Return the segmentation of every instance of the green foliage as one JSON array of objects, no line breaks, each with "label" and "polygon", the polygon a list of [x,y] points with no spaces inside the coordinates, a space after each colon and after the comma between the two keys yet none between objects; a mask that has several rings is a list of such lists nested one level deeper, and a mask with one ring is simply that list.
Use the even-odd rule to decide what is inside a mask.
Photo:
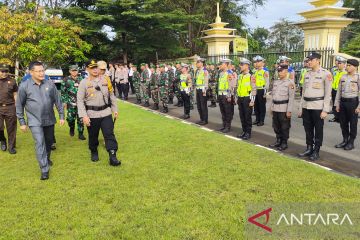
[{"label": "green foliage", "polygon": [[0,27],[0,43],[1,61],[5,61],[14,64],[16,60],[20,61],[21,66],[26,66],[30,61],[39,60],[51,65],[62,65],[71,62],[80,62],[86,60],[85,54],[91,50],[91,45],[82,40],[80,36],[82,29],[76,26],[68,20],[64,20],[56,16],[49,16],[45,14],[34,15],[33,13],[21,12],[11,12],[5,7],[0,8],[0,20],[2,23]]},{"label": "green foliage", "polygon": [[342,50],[346,53],[353,56],[360,58],[360,33],[355,36],[357,37],[352,38],[345,46]]},{"label": "green foliage", "polygon": [[[342,37],[343,47],[341,50],[348,54],[358,57],[360,57],[360,22],[358,21],[353,23],[343,32]],[[343,6],[346,7],[354,8],[354,10],[353,11],[349,11],[346,16],[350,18],[352,18],[360,20],[360,0],[344,0],[344,2]]]}]

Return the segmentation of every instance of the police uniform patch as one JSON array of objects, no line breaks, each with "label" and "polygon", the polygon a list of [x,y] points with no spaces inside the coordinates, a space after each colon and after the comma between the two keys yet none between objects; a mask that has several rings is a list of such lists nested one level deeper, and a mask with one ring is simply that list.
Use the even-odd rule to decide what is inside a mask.
[{"label": "police uniform patch", "polygon": [[327,80],[332,81],[333,79],[331,74],[329,72],[327,75]]},{"label": "police uniform patch", "polygon": [[319,82],[315,82],[312,84],[312,88],[316,89],[320,89],[321,88],[321,84]]}]

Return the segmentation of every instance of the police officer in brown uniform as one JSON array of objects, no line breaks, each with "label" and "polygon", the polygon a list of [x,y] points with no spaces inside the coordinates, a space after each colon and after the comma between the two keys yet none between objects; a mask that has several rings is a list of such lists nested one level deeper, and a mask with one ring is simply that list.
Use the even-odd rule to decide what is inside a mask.
[{"label": "police officer in brown uniform", "polygon": [[4,135],[4,128],[6,123],[8,139],[8,150],[10,154],[16,154],[15,145],[16,147],[16,139],[17,119],[16,114],[15,101],[18,89],[15,79],[9,77],[9,66],[5,64],[0,64],[0,133],[1,151],[7,151],[6,139]]},{"label": "police officer in brown uniform", "polygon": [[86,65],[89,75],[90,76],[80,82],[77,94],[77,104],[79,117],[82,118],[83,122],[87,127],[89,135],[89,148],[91,152],[91,159],[94,163],[99,160],[98,151],[98,147],[99,143],[98,139],[100,128],[104,137],[106,148],[109,154],[109,163],[113,166],[118,166],[122,163],[116,158],[116,153],[118,149],[118,145],[114,133],[114,123],[112,117],[113,112],[116,119],[118,115],[117,100],[114,94],[110,78],[103,75],[99,75],[98,63],[94,60],[90,60]]},{"label": "police officer in brown uniform", "polygon": [[343,75],[340,81],[338,90],[336,95],[335,102],[336,110],[339,114],[340,125],[342,132],[343,138],[343,142],[335,146],[337,148],[344,148],[344,150],[350,150],[354,149],[354,141],[357,135],[358,116],[360,112],[359,96],[360,90],[360,76],[357,72],[357,69],[360,63],[355,59],[349,59],[347,62],[347,74]]},{"label": "police officer in brown uniform", "polygon": [[320,64],[321,54],[314,52],[308,56],[309,61],[308,63],[310,70],[305,74],[302,98],[300,102],[299,117],[303,117],[303,124],[306,134],[306,140],[307,148],[304,152],[299,154],[300,157],[308,156],[311,161],[315,161],[319,159],[319,153],[323,140],[323,132],[324,120],[327,116],[331,108],[330,102],[331,98],[332,80],[333,82],[332,74],[327,70],[321,67]]},{"label": "police officer in brown uniform", "polygon": [[295,87],[292,79],[289,78],[288,70],[288,66],[284,65],[280,65],[277,69],[278,74],[279,78],[274,81],[273,86],[271,93],[272,101],[271,105],[271,109],[273,117],[273,122],[272,126],[276,135],[276,142],[268,146],[273,148],[277,148],[280,152],[288,148],[287,142],[289,137],[289,131],[291,126],[291,122],[292,110],[295,94]]}]

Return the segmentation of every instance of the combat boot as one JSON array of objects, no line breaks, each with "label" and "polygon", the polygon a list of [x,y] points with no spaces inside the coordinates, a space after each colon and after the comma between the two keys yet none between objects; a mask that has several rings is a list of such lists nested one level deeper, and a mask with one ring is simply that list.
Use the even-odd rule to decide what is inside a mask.
[{"label": "combat boot", "polygon": [[159,104],[157,103],[155,103],[153,108],[151,109],[155,110],[159,110]]},{"label": "combat boot", "polygon": [[287,149],[288,147],[287,140],[282,140],[281,143],[281,145],[277,148],[279,151],[283,151]]},{"label": "combat boot", "polygon": [[315,146],[315,147],[312,154],[310,155],[309,160],[312,161],[316,161],[320,159],[319,150],[320,152],[320,146]]},{"label": "combat boot", "polygon": [[95,162],[99,161],[98,151],[91,151],[91,161]]},{"label": "combat boot", "polygon": [[251,138],[251,134],[249,133],[245,133],[245,135],[241,138],[244,140],[249,140]]},{"label": "combat boot", "polygon": [[148,101],[146,101],[144,105],[144,107],[149,107],[150,105]]},{"label": "combat boot", "polygon": [[352,139],[350,139],[347,144],[344,148],[344,150],[345,150],[349,151],[354,149],[354,140]]},{"label": "combat boot", "polygon": [[70,127],[70,129],[69,133],[72,138],[75,134],[74,127]]},{"label": "combat boot", "polygon": [[114,150],[110,150],[109,153],[109,164],[112,166],[117,166],[121,165],[121,162],[117,159],[116,155],[116,151]]},{"label": "combat boot", "polygon": [[79,133],[79,137],[78,135],[79,140],[86,140],[85,135],[84,137],[83,133]]},{"label": "combat boot", "polygon": [[1,142],[1,149],[2,151],[6,151],[7,149],[7,145],[6,140],[2,141]]},{"label": "combat boot", "polygon": [[313,146],[311,145],[307,145],[307,149],[302,153],[298,154],[299,157],[303,157],[310,156],[313,152]]},{"label": "combat boot", "polygon": [[274,148],[280,147],[281,143],[281,139],[279,138],[277,138],[275,143],[269,145],[269,147]]},{"label": "combat boot", "polygon": [[138,99],[136,104],[141,104],[141,99]]}]

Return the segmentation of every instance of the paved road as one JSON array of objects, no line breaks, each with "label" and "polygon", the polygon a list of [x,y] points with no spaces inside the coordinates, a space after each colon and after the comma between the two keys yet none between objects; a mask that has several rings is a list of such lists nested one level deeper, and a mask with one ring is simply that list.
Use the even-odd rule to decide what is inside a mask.
[{"label": "paved road", "polygon": [[[340,127],[338,123],[331,123],[327,120],[333,117],[333,115],[329,115],[325,123],[324,132],[324,142],[321,151],[321,159],[315,163],[324,166],[353,177],[360,177],[360,140],[356,141],[354,150],[348,151],[334,148],[334,146],[342,140]],[[305,133],[302,124],[302,119],[297,118],[297,111],[296,111],[292,120],[292,127],[290,131],[289,148],[284,153],[292,156],[296,156],[296,154],[303,151],[305,147]],[[271,124],[271,117],[268,112],[265,121],[265,126],[260,127],[254,126],[251,142],[265,146],[267,146],[275,140],[275,136]],[[209,108],[209,123],[206,127],[216,130],[222,126],[219,107],[214,108]],[[235,136],[241,132],[239,115],[237,107],[235,105],[235,112],[231,131],[229,135]],[[169,104],[169,115],[180,118],[183,114],[183,109]],[[195,104],[195,109],[191,111],[191,118],[187,120],[194,123],[200,119]],[[130,95],[129,101],[134,103],[135,101],[134,95]],[[297,98],[294,109],[297,109],[299,104],[299,98]],[[174,100],[175,104],[178,100]]]}]

